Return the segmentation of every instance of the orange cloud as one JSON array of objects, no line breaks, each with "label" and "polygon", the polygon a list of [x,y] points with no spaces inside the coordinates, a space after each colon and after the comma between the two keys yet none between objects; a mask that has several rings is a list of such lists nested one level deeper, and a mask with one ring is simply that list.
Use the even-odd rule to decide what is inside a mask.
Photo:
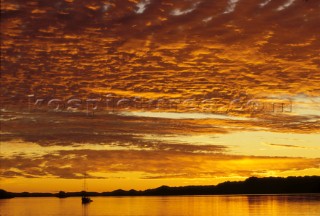
[{"label": "orange cloud", "polygon": [[[281,1],[242,1],[216,0],[182,1],[92,0],[45,0],[39,1],[1,0],[1,134],[1,141],[7,144],[17,142],[32,143],[42,150],[30,158],[18,151],[8,150],[4,159],[7,168],[3,172],[5,178],[17,177],[36,178],[46,176],[68,178],[78,178],[84,170],[74,157],[84,161],[85,157],[94,159],[89,168],[90,173],[139,172],[139,178],[164,178],[168,177],[191,178],[233,175],[246,176],[256,174],[260,175],[301,172],[306,174],[308,169],[318,169],[319,160],[306,158],[268,157],[267,151],[265,157],[241,156],[230,155],[230,151],[236,148],[224,143],[194,143],[158,138],[166,136],[178,137],[182,135],[193,137],[200,134],[219,135],[245,131],[265,131],[287,134],[316,134],[320,131],[318,102],[312,100],[319,98],[320,44],[318,38],[320,17],[317,9],[320,5],[319,1],[296,1],[292,4],[285,4]],[[28,113],[28,98],[31,94],[48,102],[55,97],[65,101],[71,98],[104,98],[111,94],[118,98],[126,98],[144,101],[167,100],[174,99],[180,110],[173,108],[151,110],[157,112],[164,112],[157,117],[118,113],[109,113],[100,109],[93,118],[70,110],[54,113],[43,107],[40,112]],[[293,112],[257,112],[265,101],[286,100],[293,99]],[[212,107],[202,106],[200,111],[190,110],[193,105],[185,103],[186,98],[197,102],[205,100],[213,102]],[[302,143],[278,143],[284,147],[306,146]],[[247,105],[254,100],[260,100],[260,105]],[[88,151],[78,149],[84,146],[90,146]],[[178,117],[165,111],[181,113]],[[197,118],[201,113],[209,116]],[[133,111],[140,110],[136,106]]]}]

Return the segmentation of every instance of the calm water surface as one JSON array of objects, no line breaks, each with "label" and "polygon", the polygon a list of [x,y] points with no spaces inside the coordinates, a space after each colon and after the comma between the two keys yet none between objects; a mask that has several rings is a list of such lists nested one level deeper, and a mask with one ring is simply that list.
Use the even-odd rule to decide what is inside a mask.
[{"label": "calm water surface", "polygon": [[68,198],[64,199],[52,198],[19,198],[0,200],[0,215],[3,216],[115,216],[119,215],[124,216],[128,215],[133,216],[172,216],[189,215],[206,216],[211,215],[220,216],[266,216],[270,215],[275,216],[304,216],[320,216],[320,194],[318,195],[250,195],[228,196],[176,196],[162,197],[158,196],[150,197],[93,197],[94,202],[82,206],[80,198]]}]

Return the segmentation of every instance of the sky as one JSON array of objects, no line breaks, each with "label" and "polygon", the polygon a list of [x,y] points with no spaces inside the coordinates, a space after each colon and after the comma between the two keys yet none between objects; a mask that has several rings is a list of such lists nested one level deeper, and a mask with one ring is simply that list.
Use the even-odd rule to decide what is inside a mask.
[{"label": "sky", "polygon": [[248,177],[320,175],[320,41],[320,1],[315,0],[83,0],[1,0],[1,167],[0,188],[15,192],[27,191],[32,192],[83,191],[83,176],[87,179],[88,191],[110,191],[118,189],[135,189],[139,190],[162,186],[211,185],[226,181],[243,180]]}]

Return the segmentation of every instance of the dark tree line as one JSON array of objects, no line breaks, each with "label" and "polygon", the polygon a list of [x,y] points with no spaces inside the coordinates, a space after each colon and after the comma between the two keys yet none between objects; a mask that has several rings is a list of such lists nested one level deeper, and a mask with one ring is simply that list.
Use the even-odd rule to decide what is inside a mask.
[{"label": "dark tree line", "polygon": [[[289,177],[285,178],[275,177],[269,177],[263,178],[251,177],[243,181],[227,182],[221,183],[215,186],[189,186],[175,187],[163,186],[153,189],[149,189],[142,191],[132,190],[126,191],[121,189],[110,192],[104,192],[100,193],[96,192],[86,192],[86,195],[91,196],[157,196],[180,195],[210,195],[233,194],[279,194],[302,193],[320,193],[320,176],[306,176],[304,177]],[[61,191],[55,194],[51,193],[30,193],[26,192],[20,193],[12,193],[4,190],[0,190],[0,198],[27,197],[56,197],[63,198],[77,196],[82,196],[83,192],[65,192]]]}]

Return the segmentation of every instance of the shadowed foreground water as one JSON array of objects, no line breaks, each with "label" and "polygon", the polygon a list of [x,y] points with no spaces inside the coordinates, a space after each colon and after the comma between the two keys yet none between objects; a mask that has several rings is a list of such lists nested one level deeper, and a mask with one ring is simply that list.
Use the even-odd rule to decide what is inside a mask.
[{"label": "shadowed foreground water", "polygon": [[141,216],[148,216],[152,215],[163,216],[193,215],[202,216],[214,215],[231,216],[263,216],[270,215],[274,216],[278,215],[285,216],[300,216],[304,215],[309,216],[320,216],[320,194],[317,195],[260,195],[218,196],[176,196],[162,197],[158,196],[150,197],[93,197],[94,202],[86,205],[81,204],[80,198],[68,198],[64,199],[52,198],[17,198],[4,200],[0,200],[0,215],[3,216],[109,216],[124,215]]}]

